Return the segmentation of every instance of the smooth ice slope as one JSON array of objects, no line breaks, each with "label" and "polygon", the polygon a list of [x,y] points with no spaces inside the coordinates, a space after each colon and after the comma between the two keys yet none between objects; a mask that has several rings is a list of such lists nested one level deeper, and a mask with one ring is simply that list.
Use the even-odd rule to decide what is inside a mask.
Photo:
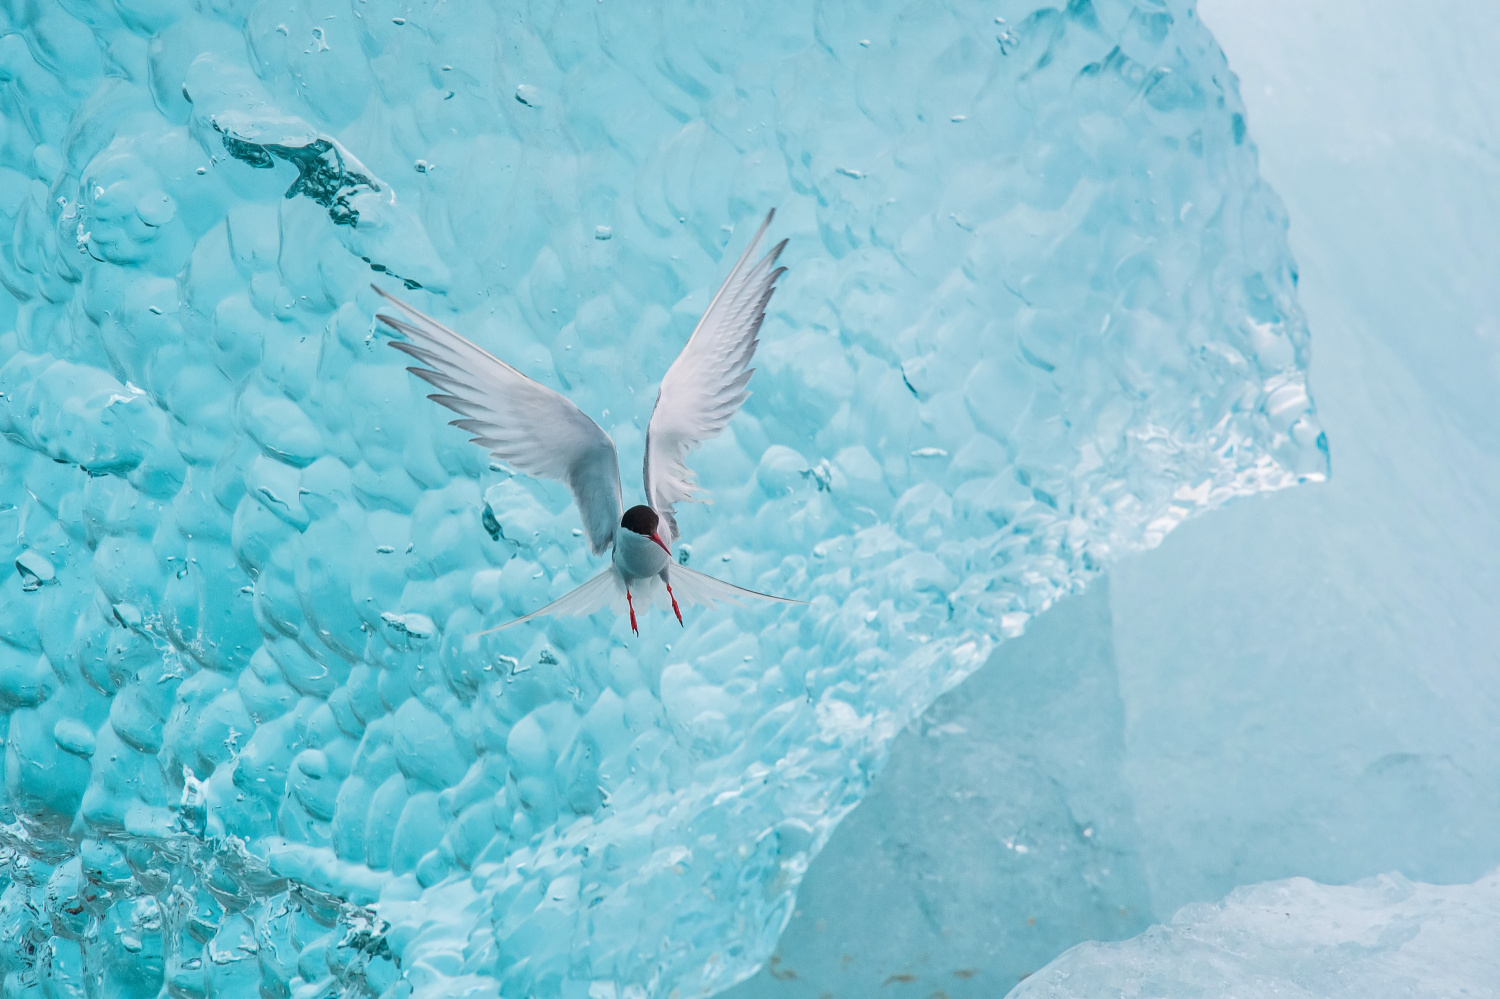
[{"label": "smooth ice slope", "polygon": [[1237,889],[1219,905],[1197,904],[1184,908],[1168,923],[1123,944],[1080,944],[1010,993],[1010,999],[1214,999],[1227,996],[1290,999],[1452,999],[1493,995],[1500,980],[1500,949],[1494,945],[1500,920],[1500,871],[1471,885],[1435,886],[1388,875],[1334,888],[1300,878]]},{"label": "smooth ice slope", "polygon": [[1500,614],[1500,405],[1500,199],[1500,71],[1485,40],[1500,36],[1500,7],[1480,0],[1425,5],[1419,18],[1395,0],[1309,4],[1216,1],[1202,9],[1238,73],[1266,175],[1288,202],[1302,298],[1319,339],[1311,373],[1336,459],[1329,483],[1226,509],[1208,531],[1188,529],[1148,558],[1127,560],[1112,573],[1111,599],[1127,724],[1127,775],[1146,838],[1144,861],[1161,918],[1190,901],[1213,901],[1238,885],[1299,875],[1339,884],[1397,869],[1412,880],[1468,883],[1500,865],[1500,727]]},{"label": "smooth ice slope", "polygon": [[[1341,884],[1392,871],[1426,882],[1471,882],[1500,864],[1500,668],[1500,572],[1500,450],[1494,438],[1500,383],[1500,208],[1500,73],[1487,40],[1500,36],[1500,6],[1476,0],[1423,5],[1297,0],[1205,0],[1199,10],[1236,71],[1264,175],[1289,205],[1289,240],[1300,266],[1299,296],[1317,335],[1311,370],[1337,473],[1326,484],[1260,497],[1183,526],[1158,549],[1110,569],[1107,607],[1093,603],[1100,587],[1062,604],[929,711],[930,724],[893,742],[890,764],[810,868],[772,969],[747,982],[734,996],[924,997],[939,988],[955,998],[998,994],[1065,945],[1109,932],[1103,916],[1126,909],[1114,937],[1170,917],[1184,903],[1216,901],[1241,884],[1298,876]],[[999,790],[1062,804],[1009,814]],[[1080,818],[1102,837],[1116,829],[1097,854],[1080,853]],[[1117,775],[1112,808],[1095,793],[1097,775]],[[1036,906],[1037,881],[1048,879],[1051,906]],[[878,870],[879,878],[846,889],[857,870]],[[1111,879],[1098,879],[1099,857],[1109,855]],[[1007,841],[1039,847],[1018,856]],[[976,788],[974,763],[990,769]]]},{"label": "smooth ice slope", "polygon": [[793,917],[763,971],[723,994],[726,999],[799,999],[880,997],[925,999],[939,992],[954,999],[1001,996],[1080,940],[1114,940],[1138,934],[1156,919],[1140,858],[1140,834],[1122,771],[1124,720],[1113,650],[1108,575],[1043,614],[1016,640],[1004,643],[982,669],[937,701],[891,744],[890,758],[863,801],[843,820],[810,866],[798,894]]},{"label": "smooth ice slope", "polygon": [[[1100,4],[662,8],[650,20],[613,1],[536,5],[512,19],[489,5],[121,3],[7,7],[0,30],[3,312],[1,523],[14,567],[0,609],[9,885],[0,901],[0,961],[15,992],[101,982],[104,995],[380,994],[693,995],[735,981],[769,952],[809,857],[864,790],[892,735],[1063,592],[1226,498],[1322,476],[1326,459],[1305,388],[1306,343],[1278,203],[1258,179],[1238,105],[1209,36],[1182,5]],[[752,223],[773,203],[792,267],[765,328],[755,398],[695,466],[717,502],[684,518],[685,557],[738,581],[810,599],[810,608],[694,615],[685,633],[655,614],[638,641],[619,620],[555,622],[474,640],[473,631],[535,607],[593,572],[561,490],[490,468],[379,343],[367,282],[381,280],[579,401],[637,459],[650,393]]]}]

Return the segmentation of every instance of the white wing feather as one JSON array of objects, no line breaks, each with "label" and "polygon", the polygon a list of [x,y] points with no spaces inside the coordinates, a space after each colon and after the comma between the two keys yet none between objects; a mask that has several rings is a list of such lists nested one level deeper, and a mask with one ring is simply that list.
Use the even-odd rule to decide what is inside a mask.
[{"label": "white wing feather", "polygon": [[714,606],[721,602],[744,606],[748,600],[761,600],[789,604],[803,604],[807,602],[767,594],[737,586],[685,566],[673,563],[665,570],[680,604]]},{"label": "white wing feather", "polygon": [[531,379],[442,324],[376,287],[376,292],[407,315],[407,321],[380,313],[377,318],[408,339],[388,344],[426,366],[406,369],[440,390],[427,397],[461,415],[450,423],[472,434],[472,440],[496,458],[529,475],[562,481],[570,490],[581,515],[585,537],[594,555],[609,550],[622,512],[617,454],[612,439],[567,398]]},{"label": "white wing feather", "polygon": [[625,600],[616,575],[611,566],[558,599],[531,613],[501,625],[475,634],[482,635],[503,630],[543,616],[565,617],[574,616],[586,616],[608,607],[617,601],[623,610]]},{"label": "white wing feather", "polygon": [[669,546],[678,536],[674,504],[693,500],[699,491],[685,460],[691,450],[722,432],[749,394],[746,386],[754,370],[750,368],[765,310],[777,279],[786,269],[774,266],[787,241],[783,240],[756,263],[750,261],[775,213],[772,209],[708,307],[677,359],[664,377],[648,428],[644,466],[644,485],[648,502],[664,521],[661,534]]}]

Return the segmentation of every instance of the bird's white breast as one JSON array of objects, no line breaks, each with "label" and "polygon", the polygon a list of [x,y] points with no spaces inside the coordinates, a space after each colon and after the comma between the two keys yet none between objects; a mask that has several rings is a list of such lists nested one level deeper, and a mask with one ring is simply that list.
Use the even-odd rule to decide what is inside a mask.
[{"label": "bird's white breast", "polygon": [[617,528],[612,558],[616,568],[628,584],[633,580],[657,576],[669,564],[669,557],[666,551],[653,540],[622,527]]}]

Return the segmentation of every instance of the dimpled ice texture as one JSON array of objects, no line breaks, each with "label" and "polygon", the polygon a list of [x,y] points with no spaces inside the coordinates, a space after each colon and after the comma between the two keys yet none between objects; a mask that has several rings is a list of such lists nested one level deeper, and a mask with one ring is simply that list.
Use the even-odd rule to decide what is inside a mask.
[{"label": "dimpled ice texture", "polygon": [[[865,789],[890,737],[1030,619],[1114,560],[1228,498],[1323,476],[1327,459],[1304,380],[1308,349],[1278,202],[1261,182],[1223,56],[1181,0],[823,4],[541,3],[183,2],[69,0],[0,9],[0,345],[0,538],[15,569],[0,593],[0,698],[6,729],[0,960],[11,995],[88,988],[113,996],[701,995],[743,978],[771,951],[808,859]],[[731,581],[811,603],[644,617],[641,638],[607,614],[472,636],[563,593],[595,572],[563,489],[494,467],[423,393],[373,323],[375,280],[574,400],[618,441],[630,505],[654,388],[756,222],[774,204],[789,267],[764,326],[752,399],[693,465],[715,504],[683,510],[680,558]]]}]

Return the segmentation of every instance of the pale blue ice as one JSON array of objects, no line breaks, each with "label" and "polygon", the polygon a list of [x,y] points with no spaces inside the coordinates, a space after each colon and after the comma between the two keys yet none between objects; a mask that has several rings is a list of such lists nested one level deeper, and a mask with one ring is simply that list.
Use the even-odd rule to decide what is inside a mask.
[{"label": "pale blue ice", "polygon": [[1414,883],[1395,873],[1367,879],[1345,886],[1325,886],[1302,877],[1238,888],[1220,903],[1187,905],[1169,921],[1123,943],[1081,943],[1009,992],[1011,999],[1219,999],[1225,997],[1300,999],[1454,999],[1495,995],[1500,976],[1500,949],[1495,946],[1500,921],[1500,874],[1499,870],[1472,884],[1440,885]]},{"label": "pale blue ice", "polygon": [[[14,570],[0,593],[0,698],[6,739],[0,950],[6,996],[692,996],[733,985],[770,957],[810,860],[865,792],[896,734],[1061,598],[1225,500],[1326,477],[1328,453],[1306,384],[1309,349],[1280,202],[1260,178],[1239,97],[1216,43],[1183,0],[897,4],[631,5],[610,0],[547,4],[74,0],[0,8],[0,541]],[[647,616],[639,639],[607,615],[471,637],[570,588],[596,571],[563,490],[490,466],[382,344],[368,282],[378,280],[578,402],[638,465],[651,392],[757,220],[773,204],[790,269],[767,317],[751,401],[694,465],[716,502],[683,515],[684,555],[729,580],[811,601],[809,606]]]},{"label": "pale blue ice", "polygon": [[[1060,603],[895,741],[887,768],[812,865],[772,964],[731,996],[779,999],[856,996],[1003,995],[1029,972],[1024,996],[1340,995],[1385,996],[1500,995],[1500,895],[1492,873],[1500,863],[1500,669],[1500,574],[1494,570],[1500,546],[1500,239],[1500,80],[1490,42],[1500,35],[1500,6],[1469,0],[1444,0],[1417,8],[1391,0],[1204,0],[1198,7],[1237,75],[1263,174],[1285,201],[1314,348],[1309,372],[1334,459],[1329,482],[1248,500],[1186,525],[1156,550],[1120,562],[1084,595]],[[1248,909],[1232,903],[1209,924],[1200,910],[1240,886],[1301,876],[1337,886],[1380,875],[1417,882],[1417,906],[1397,892],[1287,889],[1285,911],[1306,940],[1270,939]],[[1040,971],[1070,944],[1135,936],[1154,922],[1168,926],[1119,949],[1087,946]],[[1342,921],[1351,934],[1339,941],[1310,932]],[[1351,991],[1328,985],[1344,955]]]}]

